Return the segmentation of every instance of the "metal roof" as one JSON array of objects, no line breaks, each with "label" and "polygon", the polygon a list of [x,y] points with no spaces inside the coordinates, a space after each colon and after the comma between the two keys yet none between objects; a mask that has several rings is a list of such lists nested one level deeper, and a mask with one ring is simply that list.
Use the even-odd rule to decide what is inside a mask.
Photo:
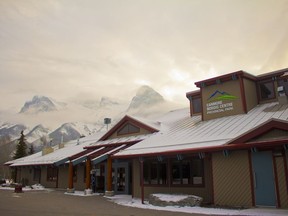
[{"label": "metal roof", "polygon": [[[278,102],[263,104],[257,106],[246,114],[235,115],[206,121],[202,121],[200,116],[189,117],[189,109],[182,110],[177,114],[182,117],[177,118],[173,117],[174,121],[169,121],[170,115],[166,116],[167,128],[166,130],[161,130],[157,134],[146,139],[114,155],[117,157],[136,156],[155,154],[160,154],[169,151],[176,151],[183,150],[183,152],[188,149],[207,149],[207,147],[215,147],[224,145],[234,138],[239,136],[272,118],[287,121],[288,119],[288,105],[279,105]],[[165,123],[165,118],[163,120]]]}]

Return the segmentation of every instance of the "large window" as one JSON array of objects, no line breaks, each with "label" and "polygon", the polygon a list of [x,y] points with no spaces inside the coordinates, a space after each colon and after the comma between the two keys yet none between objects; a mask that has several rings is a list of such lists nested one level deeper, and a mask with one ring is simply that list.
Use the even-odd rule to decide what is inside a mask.
[{"label": "large window", "polygon": [[259,82],[259,88],[260,98],[261,100],[274,99],[275,97],[275,89],[274,82],[272,81],[268,81],[264,82]]},{"label": "large window", "polygon": [[176,159],[172,161],[172,168],[171,166],[172,173],[172,184],[175,185],[201,185],[205,182],[203,182],[204,176],[204,168],[203,159],[193,158],[189,159],[183,160],[176,160]]},{"label": "large window", "polygon": [[[170,180],[171,186],[189,185],[196,186],[204,186],[204,160],[197,157],[192,157],[185,159],[181,160],[177,160],[176,158],[167,159],[167,162],[159,161],[157,159],[153,160],[148,160],[144,161],[143,172],[144,180],[144,184],[153,185],[163,185],[168,184],[168,179]],[[171,176],[168,178],[168,174]],[[170,164],[170,166],[167,165]]]},{"label": "large window", "polygon": [[156,160],[152,160],[150,161],[146,161],[145,160],[143,169],[144,180],[144,184],[159,185],[167,184],[167,163],[165,162],[160,162]]},{"label": "large window", "polygon": [[58,174],[58,170],[57,167],[48,167],[47,170],[47,181],[57,181]]},{"label": "large window", "polygon": [[203,112],[202,111],[202,102],[201,97],[195,97],[197,98],[192,98],[192,102],[193,112],[194,114],[199,113]]}]

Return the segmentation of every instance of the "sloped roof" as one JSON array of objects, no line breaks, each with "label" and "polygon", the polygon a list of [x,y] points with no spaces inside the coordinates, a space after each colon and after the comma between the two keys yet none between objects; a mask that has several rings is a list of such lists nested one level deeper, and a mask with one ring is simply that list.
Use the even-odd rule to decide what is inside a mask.
[{"label": "sloped roof", "polygon": [[58,146],[53,147],[54,151],[51,153],[44,155],[42,155],[42,151],[29,156],[10,161],[4,164],[9,165],[12,167],[17,166],[39,165],[51,165],[57,162],[73,156],[74,155],[87,151],[83,148],[87,145],[98,140],[102,134],[103,133],[97,133],[97,134],[79,139],[79,144],[77,140],[75,140],[71,141],[65,144],[65,147],[59,149]]},{"label": "sloped roof", "polygon": [[[235,138],[247,132],[272,118],[287,121],[288,119],[288,105],[280,105],[276,102],[274,103],[263,104],[257,106],[246,114],[235,115],[206,121],[201,121],[201,116],[196,116],[190,117],[189,113],[189,109],[180,110],[178,113],[178,118],[171,118],[171,116],[166,116],[167,119],[174,119],[174,121],[166,121],[167,126],[167,130],[161,130],[157,134],[146,139],[116,154],[115,157],[143,156],[148,155],[158,154],[160,155],[175,152],[186,151],[196,149],[198,150],[216,147],[225,145]],[[165,117],[163,120],[163,124],[165,124]],[[171,113],[171,115],[175,115],[175,113]]]},{"label": "sloped roof", "polygon": [[101,140],[105,140],[107,139],[115,132],[125,124],[128,122],[129,122],[136,125],[137,126],[145,129],[151,132],[152,133],[159,131],[157,123],[150,121],[138,118],[127,115],[126,115],[115,125],[105,134],[99,139]]}]

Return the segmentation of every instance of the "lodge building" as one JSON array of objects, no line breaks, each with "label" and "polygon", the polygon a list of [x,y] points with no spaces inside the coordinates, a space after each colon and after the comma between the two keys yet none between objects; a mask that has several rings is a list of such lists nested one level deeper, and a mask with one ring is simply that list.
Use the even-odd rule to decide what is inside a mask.
[{"label": "lodge building", "polygon": [[129,116],[125,116],[104,135],[92,139],[87,137],[77,143],[70,142],[63,148],[54,149],[51,153],[40,152],[33,155],[5,163],[17,171],[17,182],[24,178],[28,183],[39,182],[47,187],[67,188],[71,191],[76,190],[92,189],[96,192],[105,192],[109,195],[122,193],[145,199],[152,193],[181,193],[197,195],[203,197],[205,203],[227,206],[271,206],[279,208],[288,208],[288,170],[287,166],[288,132],[288,68],[256,76],[242,71],[235,72],[194,83],[199,90],[186,93],[190,108],[172,111],[161,117],[152,121]]}]

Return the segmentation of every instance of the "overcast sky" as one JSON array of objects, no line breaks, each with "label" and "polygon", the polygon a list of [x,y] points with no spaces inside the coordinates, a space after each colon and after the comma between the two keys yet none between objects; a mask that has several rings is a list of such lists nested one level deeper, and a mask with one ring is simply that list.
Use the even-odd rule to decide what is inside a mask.
[{"label": "overcast sky", "polygon": [[129,100],[133,91],[143,84],[148,84],[166,98],[189,105],[184,93],[195,89],[194,82],[214,76],[240,70],[244,70],[252,74],[258,74],[288,67],[288,0],[100,0],[0,0],[0,92],[1,102],[0,109],[16,106],[19,110],[25,101],[30,100],[35,95],[45,95],[61,101],[74,98],[89,99],[97,99],[101,96],[119,97]]}]

